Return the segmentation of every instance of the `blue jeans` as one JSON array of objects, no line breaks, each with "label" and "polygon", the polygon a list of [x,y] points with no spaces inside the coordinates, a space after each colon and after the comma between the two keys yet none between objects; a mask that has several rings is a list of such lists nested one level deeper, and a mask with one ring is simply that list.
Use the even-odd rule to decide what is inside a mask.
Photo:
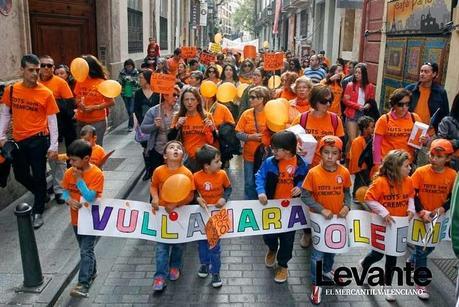
[{"label": "blue jeans", "polygon": [[[435,248],[433,247],[426,247],[426,251],[425,249],[424,251],[422,246],[415,246],[415,252],[411,255],[410,260],[410,262],[414,265],[415,269],[417,269],[423,267],[427,268],[427,256],[431,253],[432,253]],[[420,274],[419,278],[425,277],[424,274]]]},{"label": "blue jeans", "polygon": [[327,273],[331,271],[334,263],[334,260],[335,254],[331,253],[326,253],[319,251],[314,248],[313,249],[311,255],[311,278],[312,284],[316,285],[317,269],[317,262],[321,260],[322,260],[323,273]]},{"label": "blue jeans", "polygon": [[174,268],[181,269],[182,265],[182,257],[185,244],[171,244],[156,242],[156,271],[153,277],[162,277],[165,279],[169,274],[169,268]]},{"label": "blue jeans", "polygon": [[[128,126],[130,128],[134,127],[133,126],[133,122],[134,104],[134,97],[128,97],[122,96],[129,119]],[[139,125],[141,124],[140,122]]]},{"label": "blue jeans", "polygon": [[220,240],[218,241],[216,246],[214,248],[210,249],[209,250],[209,245],[207,240],[202,240],[198,241],[198,246],[200,262],[203,265],[210,265],[210,272],[211,274],[215,274],[220,272],[221,262],[220,255],[221,257],[221,249]]},{"label": "blue jeans", "polygon": [[89,287],[92,279],[96,275],[97,271],[96,266],[96,259],[94,251],[95,242],[97,237],[88,235],[79,235],[77,232],[77,226],[73,226],[74,232],[76,236],[79,245],[80,251],[80,265],[79,269],[78,282],[83,285]]},{"label": "blue jeans", "polygon": [[255,177],[253,171],[254,167],[254,163],[246,160],[244,160],[244,187],[245,199],[248,200],[256,200],[258,199],[258,195],[256,191],[255,181]]}]

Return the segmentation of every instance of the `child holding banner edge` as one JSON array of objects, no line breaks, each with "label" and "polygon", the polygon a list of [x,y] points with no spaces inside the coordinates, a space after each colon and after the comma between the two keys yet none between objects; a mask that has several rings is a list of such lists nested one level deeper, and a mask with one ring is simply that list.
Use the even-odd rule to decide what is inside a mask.
[{"label": "child holding banner edge", "polygon": [[[177,174],[183,174],[190,178],[192,184],[192,188],[187,198],[181,202],[173,205],[179,206],[188,204],[193,200],[194,194],[194,189],[193,176],[190,170],[183,165],[184,148],[181,142],[172,140],[168,142],[165,147],[163,154],[165,165],[158,166],[153,173],[150,191],[152,199],[151,204],[154,215],[159,208],[168,204],[162,198],[160,193],[163,183],[171,176]],[[174,281],[180,277],[180,271],[182,264],[182,257],[185,244],[171,244],[156,242],[156,271],[154,275],[153,287],[153,291],[162,291],[166,286],[166,277],[169,277],[169,280]]]},{"label": "child holding banner edge", "polygon": [[[431,222],[434,215],[443,215],[450,207],[451,192],[456,178],[456,171],[446,165],[451,161],[451,156],[454,152],[451,142],[445,139],[436,139],[431,143],[429,157],[430,164],[417,168],[413,175],[411,176],[415,192],[414,202],[416,211],[419,217],[426,223]],[[415,251],[411,256],[409,262],[417,269],[423,267],[427,267],[427,257],[434,249],[434,247],[429,247],[415,246]],[[430,296],[426,287],[418,285],[415,286],[418,291],[418,297],[421,299],[429,299]],[[423,275],[421,278],[425,278],[425,271],[422,271]]]},{"label": "child holding banner edge", "polygon": [[[394,223],[393,215],[399,217],[408,216],[410,221],[413,217],[415,212],[413,183],[409,175],[411,169],[410,164],[410,157],[407,151],[401,150],[392,150],[385,156],[379,171],[376,175],[365,196],[365,201],[372,211],[382,217],[387,224]],[[359,261],[364,276],[366,276],[371,265],[382,259],[384,255],[377,251],[373,250],[364,258]],[[384,287],[389,288],[392,282],[393,272],[393,268],[396,267],[397,257],[395,256],[386,255],[385,268],[385,278]],[[389,293],[384,297],[387,301],[391,302],[395,301],[395,296]]]},{"label": "child holding banner edge", "polygon": [[[256,186],[259,201],[263,205],[267,204],[268,199],[289,199],[293,197],[299,197],[301,194],[301,185],[305,177],[308,170],[307,166],[302,158],[296,154],[297,139],[294,133],[289,131],[282,131],[274,134],[271,139],[273,156],[269,157],[264,161],[255,176]],[[268,251],[265,257],[265,263],[267,267],[274,267],[277,255],[277,261],[278,267],[276,271],[274,281],[280,283],[286,282],[288,275],[287,263],[291,259],[295,236],[295,230],[288,232],[263,235],[263,240],[268,247]]]},{"label": "child holding banner edge", "polygon": [[[222,208],[226,203],[231,195],[232,189],[230,181],[225,171],[221,169],[222,164],[221,155],[218,149],[210,145],[204,145],[196,154],[197,161],[203,169],[193,175],[197,195],[196,199],[200,206],[207,210],[207,206],[211,204],[218,208]],[[221,250],[220,241],[210,250],[208,240],[200,240],[198,243],[199,256],[201,265],[198,273],[198,277],[205,278],[209,275],[209,270],[212,275],[212,286],[217,289],[223,285],[220,276],[221,259],[220,261]]]},{"label": "child holding banner edge", "polygon": [[[320,164],[312,168],[308,173],[302,185],[303,189],[302,200],[309,207],[311,211],[322,214],[325,218],[330,219],[335,215],[341,218],[345,218],[349,211],[352,200],[350,192],[351,182],[351,177],[349,171],[343,166],[338,163],[340,159],[343,147],[343,143],[339,137],[331,135],[326,135],[320,141],[318,147],[321,159]],[[317,277],[317,262],[323,261],[323,276],[334,281],[334,271],[332,270],[335,254],[331,253],[324,253],[313,248],[311,256],[311,269],[312,291],[310,297],[313,304],[320,304],[321,298],[322,287],[317,285],[316,281]]]}]

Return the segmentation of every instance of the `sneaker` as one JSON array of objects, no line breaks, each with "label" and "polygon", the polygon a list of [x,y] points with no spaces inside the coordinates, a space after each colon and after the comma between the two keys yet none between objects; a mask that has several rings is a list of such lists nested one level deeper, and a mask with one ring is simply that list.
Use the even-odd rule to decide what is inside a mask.
[{"label": "sneaker", "polygon": [[198,272],[198,276],[201,278],[206,278],[209,274],[209,272],[208,265],[202,264],[201,265]]},{"label": "sneaker", "polygon": [[418,298],[419,298],[423,300],[427,300],[431,297],[430,296],[426,287],[424,286],[422,286],[416,285],[416,289]]},{"label": "sneaker", "polygon": [[169,280],[174,281],[178,280],[180,276],[180,270],[177,268],[171,268],[169,272]]},{"label": "sneaker", "polygon": [[265,257],[265,265],[270,268],[274,267],[275,263],[276,256],[277,254],[277,250],[275,251],[268,250],[268,251]]},{"label": "sneaker", "polygon": [[222,286],[222,282],[220,276],[220,274],[218,273],[214,273],[216,274],[212,274],[212,283],[211,283],[213,288],[218,288]]},{"label": "sneaker", "polygon": [[[323,274],[324,277],[334,282],[335,281],[334,272],[332,269],[330,272],[324,273]],[[338,278],[339,283],[343,283],[346,281],[340,277],[338,277]]]},{"label": "sneaker", "polygon": [[385,300],[389,302],[393,302],[396,301],[396,297],[391,293],[392,287],[388,286],[384,286],[383,288],[384,292],[388,291],[389,293],[385,293]]},{"label": "sneaker", "polygon": [[88,297],[89,287],[83,285],[78,283],[70,292],[70,296],[75,297],[81,297],[86,298]]},{"label": "sneaker", "polygon": [[284,283],[286,280],[287,282],[288,274],[288,269],[284,267],[280,266],[279,266],[275,274],[274,281],[278,283]]},{"label": "sneaker", "polygon": [[164,290],[164,289],[167,285],[164,278],[162,277],[155,277],[153,283],[153,291],[155,292],[159,292]]},{"label": "sneaker", "polygon": [[34,214],[33,217],[33,228],[36,229],[40,228],[44,223],[42,216],[42,214]]},{"label": "sneaker", "polygon": [[65,204],[65,200],[63,199],[63,195],[59,193],[55,194],[55,200],[57,204],[61,205]]},{"label": "sneaker", "polygon": [[303,233],[303,235],[300,241],[300,246],[303,248],[308,248],[311,244],[311,233]]},{"label": "sneaker", "polygon": [[313,304],[317,305],[321,303],[321,299],[322,287],[314,285],[312,285],[312,291],[310,295],[310,299]]}]

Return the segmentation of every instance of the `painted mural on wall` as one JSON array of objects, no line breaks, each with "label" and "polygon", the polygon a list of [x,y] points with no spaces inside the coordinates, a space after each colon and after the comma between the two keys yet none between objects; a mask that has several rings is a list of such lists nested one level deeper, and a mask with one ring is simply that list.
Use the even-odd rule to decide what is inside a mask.
[{"label": "painted mural on wall", "polygon": [[387,35],[407,35],[430,34],[441,33],[447,23],[451,21],[451,0],[395,0],[389,2],[387,6]]}]

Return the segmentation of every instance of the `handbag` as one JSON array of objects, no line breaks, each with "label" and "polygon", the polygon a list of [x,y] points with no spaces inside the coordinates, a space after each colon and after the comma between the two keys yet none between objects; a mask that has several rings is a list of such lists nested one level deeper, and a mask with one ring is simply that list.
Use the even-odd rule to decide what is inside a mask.
[{"label": "handbag", "polygon": [[[17,143],[12,139],[8,139],[1,149],[0,148],[1,153],[5,159],[9,162],[13,162],[14,158],[17,154],[19,150],[19,147]],[[10,87],[10,94],[9,96],[11,105],[10,112],[12,116],[12,110],[13,110],[12,106],[13,90],[14,88],[12,84]]]}]

